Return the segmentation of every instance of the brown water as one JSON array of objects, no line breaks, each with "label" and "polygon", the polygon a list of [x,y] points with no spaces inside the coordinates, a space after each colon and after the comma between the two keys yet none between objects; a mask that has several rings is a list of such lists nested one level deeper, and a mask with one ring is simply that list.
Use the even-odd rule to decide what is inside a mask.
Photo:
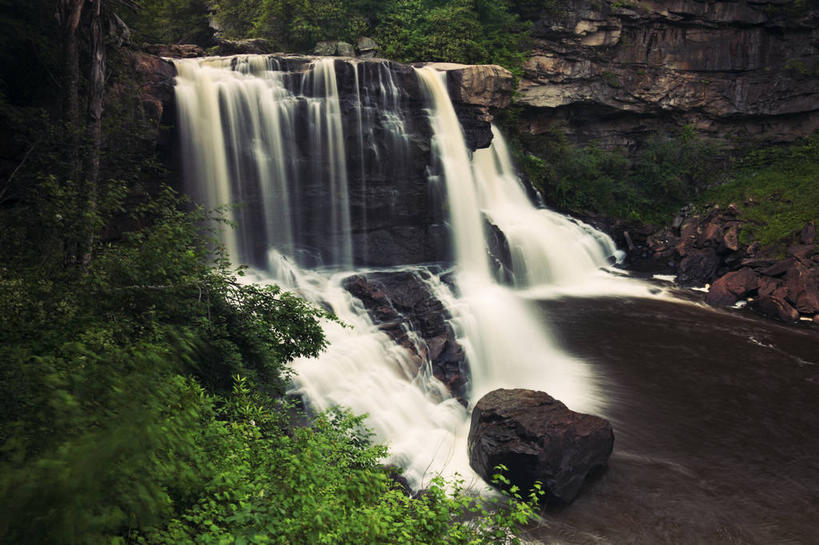
[{"label": "brown water", "polygon": [[615,448],[606,471],[568,507],[549,510],[531,532],[531,537],[548,544],[747,544],[760,545],[819,544],[819,333],[815,327],[791,327],[737,313],[719,312],[696,306],[641,299],[567,299],[542,303],[544,317],[566,349],[591,363],[604,380],[603,390],[610,400],[607,416],[615,427]]}]

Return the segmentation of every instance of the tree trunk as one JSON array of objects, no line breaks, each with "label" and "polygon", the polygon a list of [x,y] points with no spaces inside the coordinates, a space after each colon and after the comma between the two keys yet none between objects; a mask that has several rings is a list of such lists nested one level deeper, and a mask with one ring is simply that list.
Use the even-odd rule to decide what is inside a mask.
[{"label": "tree trunk", "polygon": [[88,0],[93,3],[91,14],[90,28],[91,50],[91,58],[89,78],[89,91],[87,133],[90,147],[88,152],[85,182],[87,201],[87,212],[89,220],[88,237],[83,254],[83,263],[87,264],[90,260],[96,229],[96,222],[98,203],[100,166],[102,142],[102,118],[105,78],[105,46],[102,28],[101,7],[102,0]]},{"label": "tree trunk", "polygon": [[69,177],[75,180],[79,174],[79,153],[80,141],[79,137],[80,117],[79,90],[80,75],[79,58],[78,31],[85,0],[58,0],[57,17],[62,30],[63,44],[65,86],[64,93],[64,116],[69,133],[68,137],[70,149],[72,167]]}]

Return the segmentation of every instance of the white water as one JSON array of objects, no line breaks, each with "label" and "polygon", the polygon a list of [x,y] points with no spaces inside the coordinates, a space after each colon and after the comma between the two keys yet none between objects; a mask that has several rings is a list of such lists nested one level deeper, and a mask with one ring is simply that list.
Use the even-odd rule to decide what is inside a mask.
[{"label": "white water", "polygon": [[[329,322],[324,328],[331,345],[319,358],[295,360],[294,392],[300,393],[318,410],[340,405],[369,415],[368,423],[391,450],[391,462],[405,466],[407,479],[415,486],[423,486],[433,475],[458,473],[473,479],[465,447],[470,415],[432,375],[429,361],[420,361],[375,326],[360,302],[340,286],[350,273],[351,255],[356,251],[350,233],[350,207],[347,162],[354,152],[362,166],[361,183],[367,184],[362,165],[368,159],[385,169],[400,162],[408,140],[398,104],[401,96],[386,65],[377,71],[378,86],[363,81],[355,64],[356,135],[345,140],[334,61],[313,61],[298,90],[289,87],[275,60],[252,56],[236,58],[178,61],[177,97],[186,173],[196,199],[211,207],[246,198],[255,201],[233,213],[238,229],[223,236],[232,255],[255,264],[254,281],[275,282],[300,292],[305,298],[328,305],[348,327]],[[430,183],[444,183],[455,255],[457,296],[434,275],[425,281],[451,314],[451,324],[471,366],[471,403],[497,387],[543,389],[577,411],[601,412],[604,396],[590,366],[564,353],[551,337],[531,297],[535,290],[584,291],[590,288],[607,291],[630,283],[614,280],[601,270],[616,251],[609,238],[588,226],[531,205],[513,169],[501,135],[496,131],[493,145],[470,156],[441,73],[425,67],[416,72],[428,99],[435,162],[430,167]],[[331,206],[315,210],[313,218],[295,218],[289,203],[301,188],[296,158],[301,155],[312,160],[311,176],[319,179],[333,198]],[[515,287],[497,284],[491,271],[482,227],[485,219],[497,226],[509,241]],[[327,225],[326,235],[336,242],[334,254],[323,256],[335,269],[298,267],[305,223]],[[299,104],[307,104],[309,154],[297,146]],[[370,143],[379,133],[395,140],[391,157],[378,157]],[[355,150],[346,149],[344,140],[358,142]],[[416,343],[425,342],[410,332]]]}]

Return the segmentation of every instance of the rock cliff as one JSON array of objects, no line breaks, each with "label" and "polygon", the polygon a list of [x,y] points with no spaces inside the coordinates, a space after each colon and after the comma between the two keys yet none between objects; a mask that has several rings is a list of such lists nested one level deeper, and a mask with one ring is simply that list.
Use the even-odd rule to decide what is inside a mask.
[{"label": "rock cliff", "polygon": [[[293,109],[296,152],[288,156],[291,172],[301,181],[290,190],[291,207],[301,212],[294,214],[294,241],[305,266],[331,262],[335,251],[345,245],[338,237],[349,237],[353,264],[376,267],[429,262],[448,262],[451,256],[448,228],[440,213],[441,188],[429,183],[432,145],[427,101],[413,66],[372,58],[336,58],[331,63],[337,90],[341,120],[346,178],[349,230],[332,230],[314,218],[332,217],[339,204],[331,195],[332,190],[318,172],[330,172],[340,166],[321,163],[326,154],[310,155],[317,142],[312,141],[306,97],[294,101],[302,105]],[[462,124],[467,145],[473,149],[489,146],[492,138],[491,123],[494,111],[509,104],[514,88],[512,73],[498,66],[450,65],[435,66],[445,74],[454,105]],[[171,125],[175,122],[173,86],[176,70],[172,62],[146,53],[134,54],[134,63],[146,83],[141,100],[158,124]],[[282,76],[283,84],[294,97],[313,88],[311,72],[318,57],[294,55],[269,55],[266,59]],[[267,248],[263,242],[245,249],[252,262],[266,263]],[[199,53],[191,47],[174,46],[156,51],[189,59]],[[247,184],[252,188],[242,195],[243,202],[257,203],[262,201],[256,193],[262,185]],[[240,71],[244,56],[227,57],[229,65]],[[164,155],[172,159],[183,152],[171,143]],[[242,163],[244,171],[253,172],[253,165]],[[246,154],[242,154],[242,161],[252,161]]]},{"label": "rock cliff", "polygon": [[814,2],[744,0],[728,1],[676,0],[658,1],[644,0],[570,0],[540,17],[533,30],[533,51],[525,66],[517,101],[523,108],[519,130],[537,135],[559,127],[577,142],[599,141],[604,147],[626,146],[634,149],[650,132],[688,124],[706,136],[715,137],[730,145],[733,138],[752,138],[767,142],[786,142],[819,129],[819,11]]}]

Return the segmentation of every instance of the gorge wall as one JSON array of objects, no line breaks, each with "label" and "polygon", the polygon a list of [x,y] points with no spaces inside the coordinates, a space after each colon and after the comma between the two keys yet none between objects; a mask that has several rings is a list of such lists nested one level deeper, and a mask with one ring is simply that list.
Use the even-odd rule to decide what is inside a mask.
[{"label": "gorge wall", "polygon": [[689,125],[705,136],[719,139],[731,147],[737,140],[750,138],[773,143],[790,141],[819,129],[819,13],[816,2],[771,1],[633,0],[620,1],[570,0],[542,15],[533,28],[533,51],[526,63],[516,102],[523,107],[518,130],[535,136],[558,128],[579,144],[597,140],[605,149],[623,146],[633,150],[650,132]]}]

